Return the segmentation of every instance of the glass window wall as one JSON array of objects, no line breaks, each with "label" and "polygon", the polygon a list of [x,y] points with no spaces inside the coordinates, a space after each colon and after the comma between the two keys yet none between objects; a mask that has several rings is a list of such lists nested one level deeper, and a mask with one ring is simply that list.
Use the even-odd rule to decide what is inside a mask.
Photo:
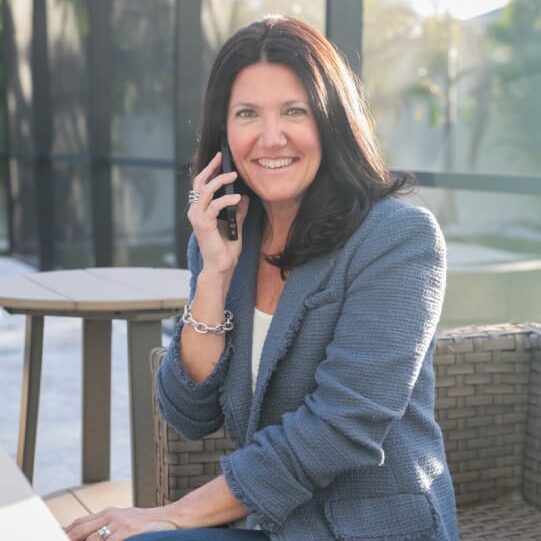
[{"label": "glass window wall", "polygon": [[[0,61],[0,254],[7,252],[10,248],[8,221],[8,179],[7,136],[6,85],[5,72],[3,62]],[[0,8],[0,34],[3,34],[3,13]],[[0,40],[0,58],[3,58],[4,49],[3,40]]]},{"label": "glass window wall", "polygon": [[365,0],[363,74],[381,140],[390,165],[394,168],[433,171],[541,176],[541,160],[539,153],[541,110],[536,104],[541,91],[541,3],[519,0],[514,2],[484,1],[485,11],[467,8],[464,2],[450,0],[434,3],[411,0],[378,1]]},{"label": "glass window wall", "polygon": [[[433,173],[434,180],[456,177],[466,189],[422,188],[414,200],[432,210],[442,226],[448,245],[449,266],[448,287],[441,326],[483,322],[541,320],[541,161],[538,149],[541,145],[541,110],[537,103],[541,90],[541,6],[540,2],[494,0],[481,3],[453,1],[388,0],[384,2],[365,0],[363,72],[379,138],[391,169]],[[503,182],[509,193],[493,193],[484,190]],[[518,184],[521,179],[529,180],[529,194],[520,194]],[[473,190],[482,183],[483,191]]]},{"label": "glass window wall", "polygon": [[[362,74],[381,144],[390,169],[414,171],[424,182],[432,177],[435,188],[422,187],[412,200],[431,209],[441,224],[449,246],[449,285],[443,321],[446,325],[472,321],[541,319],[541,294],[533,283],[541,283],[538,264],[541,260],[541,136],[541,108],[536,104],[541,91],[541,3],[527,0],[487,0],[481,3],[452,0],[363,0]],[[112,111],[105,105],[93,132],[101,143],[110,126],[111,146],[103,145],[91,156],[88,115],[92,80],[105,83],[98,89],[108,98],[108,77],[99,80],[99,59],[90,66],[92,37],[108,37],[103,18],[92,19],[101,33],[91,33],[92,0],[46,1],[46,30],[52,116],[40,119],[44,127],[51,120],[51,159],[54,223],[54,254],[60,267],[93,264],[92,220],[104,224],[92,210],[90,166],[96,171],[112,162],[113,263],[118,265],[175,264],[175,221],[178,235],[187,234],[187,224],[178,225],[184,203],[186,175],[175,175],[175,169],[183,171],[195,144],[200,100],[216,51],[235,30],[253,20],[271,12],[296,16],[325,31],[327,7],[333,3],[322,0],[205,0],[192,4],[170,0],[114,0],[110,3]],[[14,252],[26,256],[39,255],[37,211],[34,122],[39,115],[33,109],[35,83],[32,70],[32,0],[4,0],[2,47],[7,47],[0,73],[0,96],[5,85],[5,129],[0,135],[0,153],[7,155],[0,170],[0,250],[7,245],[7,166],[9,162]],[[185,43],[199,44],[199,29],[204,43],[193,52]],[[41,138],[41,152],[47,152],[48,138]],[[334,18],[337,36],[344,21]],[[513,295],[504,301],[497,297],[505,291]],[[490,193],[497,185],[508,193]],[[41,85],[41,97],[49,98]]]},{"label": "glass window wall", "polygon": [[278,14],[296,17],[305,21],[324,32],[326,17],[326,0],[202,0],[202,26],[205,43],[204,66],[204,82],[208,77],[212,63],[217,52],[228,37],[241,27],[257,19],[269,14]]},{"label": "glass window wall", "polygon": [[174,208],[171,203],[174,198],[174,179],[172,170],[147,167],[113,166],[112,171],[114,233],[114,266],[174,266],[174,234],[172,225],[174,221]]},{"label": "glass window wall", "polygon": [[93,265],[91,198],[90,176],[88,167],[84,166],[60,162],[55,162],[52,169],[54,194],[53,205],[55,210],[54,217],[54,255],[57,266],[61,268],[83,268]]},{"label": "glass window wall", "polygon": [[112,45],[113,107],[111,152],[113,157],[129,157],[174,160],[174,101],[173,97],[174,75],[174,42],[175,2],[171,0],[115,0],[112,4]]},{"label": "glass window wall", "polygon": [[85,50],[85,41],[88,37],[88,18],[83,0],[72,0],[61,2],[47,2],[47,33],[51,102],[53,110],[52,121],[52,156],[80,156],[88,153],[88,136],[86,122],[86,105],[88,97],[87,84],[87,70]]}]

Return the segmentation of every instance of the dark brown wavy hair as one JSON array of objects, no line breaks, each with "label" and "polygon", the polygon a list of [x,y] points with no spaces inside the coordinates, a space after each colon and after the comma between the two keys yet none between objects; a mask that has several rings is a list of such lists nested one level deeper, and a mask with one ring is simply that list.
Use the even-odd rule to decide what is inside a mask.
[{"label": "dark brown wavy hair", "polygon": [[[382,156],[376,141],[360,82],[336,48],[319,31],[297,19],[278,16],[268,16],[239,30],[224,45],[218,54],[210,74],[205,97],[199,144],[192,166],[195,174],[204,168],[220,148],[220,140],[225,131],[227,113],[233,82],[243,68],[262,61],[286,66],[298,76],[306,89],[319,132],[322,151],[321,165],[314,180],[306,191],[290,230],[285,248],[281,253],[267,256],[267,260],[280,268],[282,273],[318,255],[332,251],[342,246],[363,220],[375,202],[392,194],[407,191],[414,180],[410,176],[392,177],[385,168]],[[258,197],[251,192],[250,198]]]}]

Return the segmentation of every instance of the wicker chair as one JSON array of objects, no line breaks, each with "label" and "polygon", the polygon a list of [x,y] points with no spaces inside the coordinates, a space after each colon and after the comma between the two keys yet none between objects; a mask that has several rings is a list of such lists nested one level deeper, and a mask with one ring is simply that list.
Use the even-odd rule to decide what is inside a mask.
[{"label": "wicker chair", "polygon": [[[541,541],[541,328],[529,325],[501,325],[482,327],[470,327],[440,332],[434,363],[436,371],[436,414],[444,434],[448,460],[455,488],[462,541],[497,540]],[[232,451],[232,446],[223,429],[199,441],[189,441],[180,436],[161,419],[155,405],[155,423],[157,463],[157,500],[160,505],[175,500],[214,477],[218,472],[220,455]],[[166,349],[158,348],[151,353],[152,371],[156,372]]]}]

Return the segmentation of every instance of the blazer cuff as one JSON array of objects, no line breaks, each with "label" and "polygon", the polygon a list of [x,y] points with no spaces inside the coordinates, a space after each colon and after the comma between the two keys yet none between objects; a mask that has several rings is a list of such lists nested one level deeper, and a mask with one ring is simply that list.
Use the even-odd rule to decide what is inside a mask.
[{"label": "blazer cuff", "polygon": [[160,368],[160,372],[163,372],[164,389],[170,388],[175,394],[179,392],[184,393],[189,393],[193,398],[204,397],[208,392],[216,389],[224,381],[226,370],[230,355],[231,349],[231,340],[228,334],[225,335],[225,345],[224,350],[221,356],[213,370],[206,379],[201,382],[194,381],[186,372],[180,353],[180,337],[182,329],[184,325],[180,319],[172,339],[167,353]]},{"label": "blazer cuff", "polygon": [[[290,513],[297,507],[312,498],[312,493],[293,480],[285,468],[280,468],[279,462],[266,463],[261,455],[267,455],[262,449],[260,453],[254,453],[251,445],[221,458],[221,464],[222,472],[231,491],[250,513],[254,514],[262,530],[269,532],[274,532],[281,528]],[[278,476],[280,487],[275,486],[276,480]],[[273,487],[269,488],[270,483]]]},{"label": "blazer cuff", "polygon": [[184,369],[179,353],[179,340],[182,321],[172,339],[171,343],[157,374],[157,390],[160,413],[166,421],[188,437],[201,437],[200,434],[207,433],[217,429],[222,424],[223,416],[219,401],[220,387],[224,379],[231,351],[231,340],[226,336],[226,345],[223,353],[212,373],[203,382],[197,382],[191,379]]}]

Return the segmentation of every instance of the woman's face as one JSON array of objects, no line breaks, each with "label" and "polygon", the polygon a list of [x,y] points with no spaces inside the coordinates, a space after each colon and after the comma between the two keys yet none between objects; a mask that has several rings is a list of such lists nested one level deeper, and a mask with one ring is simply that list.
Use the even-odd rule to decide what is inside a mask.
[{"label": "woman's face", "polygon": [[237,171],[251,189],[268,205],[299,205],[305,191],[314,179],[321,161],[320,137],[305,88],[295,73],[284,65],[262,62],[248,66],[240,72],[233,83],[227,117],[227,136]]}]

